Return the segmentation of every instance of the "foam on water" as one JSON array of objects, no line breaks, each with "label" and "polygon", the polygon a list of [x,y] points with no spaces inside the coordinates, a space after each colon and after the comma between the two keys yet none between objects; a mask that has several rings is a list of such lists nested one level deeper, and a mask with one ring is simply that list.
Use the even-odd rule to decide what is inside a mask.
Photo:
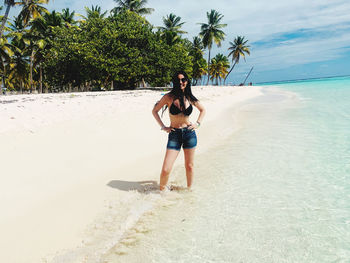
[{"label": "foam on water", "polygon": [[[196,188],[191,192],[172,192],[162,197],[155,208],[141,217],[130,232],[130,238],[126,235],[124,240],[104,254],[101,262],[313,262],[348,262],[350,258],[350,140],[350,120],[349,116],[350,88],[346,84],[327,80],[327,83],[290,84],[286,87],[266,88],[264,96],[257,99],[240,111],[239,116],[242,127],[223,141],[218,138],[218,145],[196,157]],[[173,178],[184,178],[183,169],[177,168],[173,174]],[[281,90],[281,88],[295,92],[296,95]]]}]

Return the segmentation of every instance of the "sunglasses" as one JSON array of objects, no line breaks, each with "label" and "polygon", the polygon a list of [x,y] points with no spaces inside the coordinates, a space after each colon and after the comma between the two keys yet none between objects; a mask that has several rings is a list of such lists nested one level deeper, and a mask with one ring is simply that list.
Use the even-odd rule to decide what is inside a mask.
[{"label": "sunglasses", "polygon": [[182,78],[178,80],[183,83],[188,81],[187,80],[186,78]]}]

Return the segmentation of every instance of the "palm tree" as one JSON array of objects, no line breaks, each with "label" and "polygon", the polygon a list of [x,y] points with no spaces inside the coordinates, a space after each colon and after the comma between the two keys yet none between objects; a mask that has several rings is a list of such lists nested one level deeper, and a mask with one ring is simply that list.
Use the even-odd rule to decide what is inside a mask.
[{"label": "palm tree", "polygon": [[52,28],[63,26],[63,20],[61,14],[54,10],[50,13],[46,13],[43,17],[39,17],[31,21],[31,28],[28,34],[29,44],[29,49],[31,50],[30,59],[30,82],[31,90],[33,90],[33,71],[39,69],[40,79],[40,88],[39,92],[42,93],[43,89],[43,80],[42,63],[45,58],[43,54],[44,50],[49,48],[47,39],[52,37]]},{"label": "palm tree", "polygon": [[23,21],[24,25],[28,25],[28,24],[31,19],[35,19],[39,17],[44,13],[49,13],[47,9],[40,4],[45,4],[49,3],[49,0],[22,0],[22,1],[15,4],[22,5],[23,7],[19,15]]},{"label": "palm tree", "polygon": [[78,22],[74,20],[75,12],[75,11],[70,12],[69,8],[65,8],[67,9],[63,9],[61,15],[62,19],[66,25],[67,26],[75,25]]},{"label": "palm tree", "polygon": [[207,72],[206,67],[207,69],[207,63],[205,59],[203,57],[204,50],[204,46],[200,37],[197,36],[193,38],[192,46],[190,50],[189,55],[193,57],[192,64],[193,62],[192,73],[192,78],[194,82],[193,85],[197,85],[198,81],[201,80],[202,76],[206,74]]},{"label": "palm tree", "polygon": [[245,61],[245,54],[251,55],[250,54],[249,45],[247,45],[245,44],[249,41],[248,40],[244,40],[244,37],[240,36],[237,36],[234,40],[234,42],[230,42],[230,47],[227,49],[231,51],[228,56],[228,57],[232,56],[232,62],[235,62],[226,76],[224,80],[224,85],[228,76],[231,72],[235,66],[235,65],[239,63],[241,57],[243,57]]},{"label": "palm tree", "polygon": [[[21,46],[22,46],[20,41],[14,43],[14,45],[16,48],[9,64],[9,72],[8,76],[9,82],[9,86],[14,89],[19,86],[20,93],[23,93],[24,88],[28,89],[30,85],[28,76],[29,68],[28,57],[26,53],[26,49],[21,49]],[[16,46],[16,45],[20,45],[20,46]]]},{"label": "palm tree", "polygon": [[194,49],[199,50],[203,55],[204,47],[203,43],[200,37],[197,36],[193,38],[193,43],[192,41],[193,47]]},{"label": "palm tree", "polygon": [[101,7],[96,5],[97,6],[93,6],[93,4],[91,9],[87,7],[85,7],[86,13],[87,13],[87,17],[84,17],[86,20],[96,18],[104,18],[107,13],[107,11],[106,11],[102,13],[102,11]]},{"label": "palm tree", "polygon": [[163,32],[169,31],[174,32],[178,34],[183,34],[187,33],[187,32],[180,30],[180,29],[185,22],[180,23],[181,17],[174,15],[176,14],[171,13],[165,17],[163,17],[163,21],[164,27],[159,27],[159,29]]},{"label": "palm tree", "polygon": [[[9,44],[6,37],[2,37],[1,39],[0,37],[0,73],[2,80],[2,87],[4,88],[6,87],[5,80],[7,76],[6,67],[10,61],[11,59],[12,54],[13,56],[12,46],[13,45]],[[0,86],[0,95],[2,95],[2,90]]]},{"label": "palm tree", "polygon": [[181,17],[179,17],[171,13],[170,15],[166,15],[168,16],[163,18],[164,27],[157,27],[159,30],[160,34],[168,45],[172,46],[181,41],[181,37],[180,34],[182,34],[187,33],[187,32],[180,30],[181,26],[185,23],[184,22],[180,23]]},{"label": "palm tree", "polygon": [[220,81],[220,86],[221,84],[221,79],[225,77],[228,71],[228,69],[230,66],[230,64],[228,58],[222,54],[219,53],[211,60],[210,71],[211,80],[214,81],[212,80],[216,79],[216,85],[218,85],[219,84],[218,82]]},{"label": "palm tree", "polygon": [[[208,71],[209,74],[210,61],[210,53],[212,46],[213,42],[215,42],[219,48],[221,45],[221,41],[223,41],[225,37],[225,33],[220,29],[227,26],[226,24],[220,24],[221,19],[222,21],[223,15],[214,10],[211,10],[211,12],[207,12],[208,23],[207,24],[203,23],[200,23],[201,27],[201,30],[200,35],[202,38],[203,43],[205,48],[208,48]],[[208,79],[207,84],[208,86],[209,81],[210,73],[209,75],[208,73]]]},{"label": "palm tree", "polygon": [[15,5],[15,1],[13,0],[4,0],[4,4],[7,6],[6,9],[5,13],[2,19],[2,23],[0,31],[0,39],[2,38],[4,29],[5,27],[6,21],[7,21],[10,9],[12,7]]},{"label": "palm tree", "polygon": [[155,10],[152,8],[145,8],[146,3],[147,5],[148,0],[113,0],[119,5],[110,11],[116,15],[120,13],[120,12],[128,10],[136,13],[140,15],[150,14]]},{"label": "palm tree", "polygon": [[36,31],[38,31],[43,35],[44,35],[52,32],[47,32],[49,31],[54,27],[60,27],[63,25],[64,21],[64,20],[61,14],[59,13],[54,10],[50,13],[48,13],[39,19],[37,20],[42,21],[43,25],[42,24],[43,28],[37,28],[33,23],[33,28],[34,27]]},{"label": "palm tree", "polygon": [[14,22],[9,22],[9,32],[7,36],[11,41],[11,45],[12,55],[6,68],[8,76],[7,80],[7,84],[10,88],[15,89],[19,88],[20,92],[22,93],[24,87],[29,87],[29,60],[28,58],[30,54],[29,52],[28,45],[30,44],[30,40],[28,38],[28,34],[29,30],[25,26],[21,18],[18,16],[12,21]]},{"label": "palm tree", "polygon": [[21,50],[23,50],[26,46],[28,44],[28,40],[26,37],[26,35],[28,31],[23,23],[22,19],[18,16],[14,18],[13,23],[11,22],[7,23],[9,24],[9,32],[7,36],[13,40],[11,40],[11,44],[12,44]]}]

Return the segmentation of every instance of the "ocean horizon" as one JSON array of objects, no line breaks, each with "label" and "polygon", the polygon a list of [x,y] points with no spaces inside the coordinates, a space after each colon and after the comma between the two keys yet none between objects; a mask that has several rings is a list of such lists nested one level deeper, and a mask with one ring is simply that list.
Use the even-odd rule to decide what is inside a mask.
[{"label": "ocean horizon", "polygon": [[296,79],[278,80],[267,81],[259,82],[254,83],[257,85],[264,85],[262,86],[270,85],[274,85],[290,83],[307,82],[317,81],[321,81],[325,80],[330,79],[330,80],[338,78],[346,78],[350,77],[350,75],[338,75],[334,76],[326,76],[316,77],[304,78]]}]

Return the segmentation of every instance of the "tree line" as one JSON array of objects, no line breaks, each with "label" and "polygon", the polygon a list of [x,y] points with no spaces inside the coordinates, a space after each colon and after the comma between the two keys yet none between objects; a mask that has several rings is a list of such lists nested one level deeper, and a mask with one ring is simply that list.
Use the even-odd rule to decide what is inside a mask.
[{"label": "tree line", "polygon": [[[147,0],[114,0],[117,6],[109,11],[102,11],[100,6],[85,7],[85,15],[77,14],[68,8],[64,9],[60,12],[56,11],[49,12],[44,5],[48,4],[49,0],[23,0],[16,2],[12,0],[4,0],[5,14],[1,16],[0,43],[0,71],[2,87],[8,90],[20,92],[59,92],[128,89],[132,89],[139,86],[164,86],[170,84],[172,73],[180,69],[185,70],[193,80],[193,85],[202,84],[208,84],[210,80],[216,85],[225,83],[228,76],[240,60],[250,53],[247,41],[243,36],[235,37],[228,50],[228,56],[219,53],[211,59],[211,51],[214,44],[220,46],[226,35],[223,29],[227,25],[220,22],[224,16],[215,10],[207,12],[207,23],[200,23],[200,33],[190,41],[183,36],[188,32],[183,31],[181,17],[171,13],[163,18],[163,25],[156,27],[148,22],[145,16],[155,10],[147,7]],[[16,5],[21,6],[21,12],[13,19],[8,19],[10,8]],[[208,59],[204,59],[204,52],[207,48]]]}]

